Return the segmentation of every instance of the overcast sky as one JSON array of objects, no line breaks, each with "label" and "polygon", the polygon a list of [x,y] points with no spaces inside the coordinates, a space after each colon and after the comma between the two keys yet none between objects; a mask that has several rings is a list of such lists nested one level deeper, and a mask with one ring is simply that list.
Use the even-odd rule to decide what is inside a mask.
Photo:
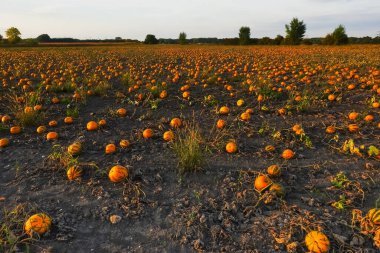
[{"label": "overcast sky", "polygon": [[221,38],[238,36],[238,31],[241,26],[249,26],[251,30],[251,37],[274,37],[278,34],[284,35],[284,25],[294,17],[304,20],[307,26],[306,37],[324,36],[340,24],[345,25],[348,36],[377,36],[380,32],[380,0],[236,0],[90,0],[0,0],[0,34],[4,35],[6,29],[12,26],[17,27],[21,32],[23,38],[36,37],[44,32],[53,37],[73,37],[83,39],[98,39],[113,38],[117,36],[142,40],[149,33],[155,34],[157,38],[177,38],[179,33],[183,31],[187,33],[188,38],[205,37],[216,37]]}]

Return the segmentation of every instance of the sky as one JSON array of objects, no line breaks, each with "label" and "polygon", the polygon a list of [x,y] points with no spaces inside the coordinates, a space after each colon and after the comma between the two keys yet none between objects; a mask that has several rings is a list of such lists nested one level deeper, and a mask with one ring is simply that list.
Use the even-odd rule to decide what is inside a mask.
[{"label": "sky", "polygon": [[274,37],[278,34],[285,35],[285,24],[290,22],[293,16],[303,20],[307,27],[306,37],[321,37],[332,31],[340,24],[344,24],[348,36],[369,36],[374,37],[380,34],[380,0],[245,0],[0,0],[0,34],[5,35],[5,30],[10,27],[16,27],[20,30],[22,38],[34,38],[41,34],[47,33],[52,37],[70,37],[82,39],[110,39],[118,37],[143,40],[147,34],[153,34],[158,38],[178,38],[179,32],[186,32],[188,38],[209,37],[227,38],[238,37],[238,32],[241,26],[249,26],[251,30],[251,37],[261,38],[265,36]]}]

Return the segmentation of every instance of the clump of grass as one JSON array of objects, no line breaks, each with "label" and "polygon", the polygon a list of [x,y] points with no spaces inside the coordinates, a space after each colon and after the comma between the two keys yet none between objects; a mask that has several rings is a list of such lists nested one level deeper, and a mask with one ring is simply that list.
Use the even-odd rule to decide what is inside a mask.
[{"label": "clump of grass", "polygon": [[181,175],[186,172],[190,172],[200,170],[205,161],[204,152],[202,145],[203,140],[198,126],[193,123],[186,126],[178,131],[172,144],[173,149],[178,158],[178,168]]},{"label": "clump of grass", "polygon": [[71,117],[78,118],[79,114],[79,108],[78,106],[74,106],[72,107],[68,107],[66,110],[66,116]]},{"label": "clump of grass", "polygon": [[70,167],[78,164],[78,158],[74,157],[66,151],[66,149],[60,145],[54,145],[52,148],[52,152],[49,154],[48,159],[51,161],[57,162],[64,167]]},{"label": "clump of grass", "polygon": [[93,88],[94,94],[98,96],[102,96],[106,95],[107,91],[112,88],[111,84],[109,82],[105,81],[101,81],[94,85]]},{"label": "clump of grass", "polygon": [[53,84],[50,88],[50,90],[57,93],[60,92],[73,92],[76,88],[76,84],[68,82],[61,84]]},{"label": "clump of grass", "polygon": [[42,113],[40,111],[36,111],[28,112],[20,111],[15,114],[15,117],[22,126],[35,126],[39,125],[42,121],[43,117]]},{"label": "clump of grass", "polygon": [[34,239],[29,238],[25,238],[25,234],[23,230],[23,226],[26,219],[29,215],[31,210],[35,209],[28,204],[19,204],[12,209],[4,209],[0,217],[0,252],[14,252],[21,247],[22,245],[26,252],[28,252],[28,243]]}]

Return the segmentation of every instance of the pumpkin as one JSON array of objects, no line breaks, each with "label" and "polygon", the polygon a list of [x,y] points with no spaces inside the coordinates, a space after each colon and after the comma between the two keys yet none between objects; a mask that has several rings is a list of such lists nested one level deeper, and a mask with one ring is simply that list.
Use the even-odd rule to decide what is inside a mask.
[{"label": "pumpkin", "polygon": [[32,113],[34,111],[33,107],[28,106],[24,108],[24,113],[27,114]]},{"label": "pumpkin", "polygon": [[71,117],[65,117],[64,119],[64,123],[67,124],[72,124],[73,122],[73,118]]},{"label": "pumpkin", "polygon": [[293,132],[297,132],[301,130],[302,129],[301,125],[297,124],[295,124],[292,128]]},{"label": "pumpkin", "polygon": [[245,103],[246,102],[242,99],[239,99],[237,102],[237,106],[240,107],[244,105]]},{"label": "pumpkin", "polygon": [[149,128],[148,128],[144,130],[143,133],[143,138],[148,139],[152,137],[153,137],[153,130]]},{"label": "pumpkin", "polygon": [[265,147],[265,151],[270,152],[271,152],[275,151],[275,147],[272,145],[268,145]]},{"label": "pumpkin", "polygon": [[53,98],[51,99],[53,100],[51,100],[53,104],[58,104],[60,102],[59,98],[55,97]]},{"label": "pumpkin", "polygon": [[359,130],[359,126],[356,124],[349,124],[348,127],[349,132],[353,132],[351,133],[356,132]]},{"label": "pumpkin", "polygon": [[181,127],[182,123],[181,119],[177,118],[173,118],[170,122],[170,126],[173,128],[177,128]]},{"label": "pumpkin", "polygon": [[168,131],[166,131],[163,135],[163,139],[166,141],[170,141],[174,139],[174,133],[170,130]]},{"label": "pumpkin", "polygon": [[70,145],[69,145],[68,149],[68,153],[71,155],[76,156],[74,155],[79,155],[81,153],[82,149],[81,143],[80,142],[76,142],[74,143]]},{"label": "pumpkin", "polygon": [[105,153],[107,154],[111,154],[116,152],[116,145],[114,144],[108,144],[107,146],[106,144]]},{"label": "pumpkin", "polygon": [[119,142],[120,147],[124,149],[128,147],[130,144],[131,143],[127,140],[124,139]]},{"label": "pumpkin", "polygon": [[317,231],[312,231],[308,233],[305,238],[305,243],[308,249],[313,253],[325,253],[329,251],[330,246],[330,242],[326,235],[324,233]]},{"label": "pumpkin", "polygon": [[230,142],[227,143],[225,148],[228,153],[236,153],[237,149],[237,146],[235,142],[230,141]]},{"label": "pumpkin", "polygon": [[281,174],[281,170],[279,166],[277,165],[270,165],[267,169],[267,173],[272,176],[279,176]]},{"label": "pumpkin", "polygon": [[11,119],[11,117],[7,115],[5,115],[1,118],[1,122],[5,124],[9,122]]},{"label": "pumpkin", "polygon": [[288,160],[294,157],[295,154],[294,153],[291,149],[285,149],[282,154],[282,158],[286,160]]},{"label": "pumpkin", "polygon": [[217,128],[220,129],[224,128],[226,124],[226,121],[225,121],[221,119],[219,119],[216,124]]},{"label": "pumpkin", "polygon": [[333,126],[328,126],[325,131],[326,131],[327,134],[334,134],[336,132],[336,128]]},{"label": "pumpkin", "polygon": [[42,105],[36,105],[32,108],[36,111],[40,111],[42,109]]},{"label": "pumpkin", "polygon": [[14,126],[10,128],[10,133],[13,134],[19,134],[21,131],[21,127],[17,126]]},{"label": "pumpkin", "polygon": [[328,95],[328,100],[330,101],[334,101],[336,98],[337,97],[333,94],[329,94],[331,95]]},{"label": "pumpkin", "polygon": [[98,125],[95,121],[91,121],[87,123],[87,130],[90,131],[94,131],[98,129]]},{"label": "pumpkin", "polygon": [[260,192],[264,190],[269,187],[272,183],[270,179],[265,175],[260,175],[258,176],[257,176],[254,183],[254,187],[256,191]]},{"label": "pumpkin", "polygon": [[251,114],[253,113],[253,109],[252,108],[248,108],[248,110],[247,108],[245,112]]},{"label": "pumpkin", "polygon": [[281,115],[285,115],[286,113],[286,109],[285,108],[281,108],[276,111]]},{"label": "pumpkin", "polygon": [[113,166],[109,172],[109,175],[108,175],[111,182],[115,182],[114,183],[122,181],[128,177],[128,169],[122,166],[118,165],[114,166]]},{"label": "pumpkin", "polygon": [[9,139],[7,138],[1,138],[0,141],[0,148],[1,148],[5,147],[9,145]]},{"label": "pumpkin", "polygon": [[55,120],[53,120],[49,122],[48,125],[52,127],[54,127],[58,125],[57,121]]},{"label": "pumpkin", "polygon": [[379,250],[380,248],[380,228],[378,228],[375,233],[374,237],[373,238],[374,244]]},{"label": "pumpkin", "polygon": [[222,106],[219,110],[219,114],[224,115],[228,114],[230,111],[230,109],[226,106]]},{"label": "pumpkin", "polygon": [[73,166],[69,168],[66,173],[67,174],[67,178],[71,181],[77,179],[75,178],[79,178],[83,173],[83,170],[78,166]]},{"label": "pumpkin", "polygon": [[125,117],[127,113],[126,109],[124,108],[119,108],[117,111],[117,115],[120,117]]},{"label": "pumpkin", "polygon": [[161,91],[161,92],[159,96],[162,100],[163,99],[167,97],[167,92],[168,91],[165,90]]},{"label": "pumpkin", "polygon": [[46,135],[46,139],[49,140],[54,140],[58,139],[58,133],[56,132],[50,132]]},{"label": "pumpkin", "polygon": [[107,123],[105,119],[101,119],[98,123],[99,126],[102,127],[106,126]]},{"label": "pumpkin", "polygon": [[184,91],[182,95],[184,99],[189,99],[190,97],[190,92],[189,91],[185,91],[185,93]]},{"label": "pumpkin", "polygon": [[348,117],[350,120],[354,120],[358,117],[359,113],[355,112],[350,112],[348,116]]},{"label": "pumpkin", "polygon": [[372,115],[366,115],[364,118],[365,121],[370,122],[374,120],[374,116]]},{"label": "pumpkin", "polygon": [[244,112],[240,115],[240,119],[244,121],[248,121],[251,117],[249,113],[245,112]]},{"label": "pumpkin", "polygon": [[45,126],[39,126],[36,130],[38,134],[42,134],[43,133],[47,130]]},{"label": "pumpkin", "polygon": [[43,213],[37,213],[28,218],[24,225],[24,231],[30,236],[32,236],[34,232],[41,236],[42,235],[49,231],[51,226],[51,218],[45,214]]},{"label": "pumpkin", "polygon": [[261,95],[258,95],[257,100],[258,102],[262,102],[264,99],[263,95],[259,94]]},{"label": "pumpkin", "polygon": [[368,219],[373,223],[373,224],[378,225],[380,226],[380,208],[372,208],[374,209],[369,210],[367,214]]},{"label": "pumpkin", "polygon": [[284,197],[286,192],[284,187],[280,184],[276,183],[274,183],[270,186],[269,191],[274,193],[276,196],[280,197]]}]

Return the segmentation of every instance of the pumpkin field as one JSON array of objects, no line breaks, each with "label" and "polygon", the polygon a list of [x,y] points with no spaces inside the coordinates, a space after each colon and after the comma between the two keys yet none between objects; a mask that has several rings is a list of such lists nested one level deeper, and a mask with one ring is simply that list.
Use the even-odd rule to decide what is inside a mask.
[{"label": "pumpkin field", "polygon": [[380,45],[330,46],[272,46],[144,45],[126,45],[20,48],[0,49],[0,252],[300,252],[380,252]]}]

